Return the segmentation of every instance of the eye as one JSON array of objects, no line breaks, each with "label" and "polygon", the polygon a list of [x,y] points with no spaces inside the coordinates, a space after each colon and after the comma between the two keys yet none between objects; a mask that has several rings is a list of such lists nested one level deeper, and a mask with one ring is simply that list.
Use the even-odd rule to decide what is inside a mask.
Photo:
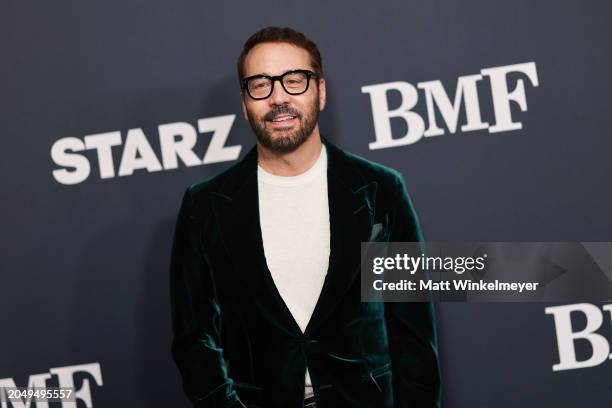
[{"label": "eye", "polygon": [[269,81],[265,78],[261,78],[257,79],[254,79],[250,81],[249,85],[251,90],[257,90],[264,89],[269,86]]},{"label": "eye", "polygon": [[300,73],[292,73],[292,74],[285,76],[284,81],[285,85],[286,85],[293,88],[293,87],[297,87],[302,86],[305,82],[306,78],[304,74]]}]

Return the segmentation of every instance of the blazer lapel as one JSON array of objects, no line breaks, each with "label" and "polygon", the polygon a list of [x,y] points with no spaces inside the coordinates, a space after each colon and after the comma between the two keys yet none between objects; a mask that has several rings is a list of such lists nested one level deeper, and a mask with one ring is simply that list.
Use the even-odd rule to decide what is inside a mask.
[{"label": "blazer lapel", "polygon": [[330,217],[330,258],[328,271],[317,303],[306,329],[306,334],[310,333],[331,313],[335,306],[347,292],[360,270],[360,243],[368,240],[372,229],[377,186],[376,182],[365,183],[361,177],[353,171],[348,159],[343,152],[326,140],[322,139],[327,148],[328,158],[328,194]]},{"label": "blazer lapel", "polygon": [[281,330],[291,335],[298,335],[301,331],[280,295],[266,264],[261,231],[259,213],[257,174],[257,154],[255,146],[238,165],[233,176],[228,181],[224,192],[213,193],[213,206],[222,238],[228,249],[235,267],[234,272],[248,285],[249,291],[252,295],[252,300],[269,321]]}]

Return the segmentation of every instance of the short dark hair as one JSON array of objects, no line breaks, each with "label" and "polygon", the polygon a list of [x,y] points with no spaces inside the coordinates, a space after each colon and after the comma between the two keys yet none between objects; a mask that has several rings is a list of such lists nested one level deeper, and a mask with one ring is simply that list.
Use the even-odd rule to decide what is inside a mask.
[{"label": "short dark hair", "polygon": [[256,45],[263,43],[273,43],[277,42],[284,43],[288,43],[302,48],[308,52],[310,56],[310,62],[314,71],[319,78],[323,77],[322,60],[320,53],[316,44],[302,33],[289,27],[280,27],[270,26],[261,29],[248,38],[243,47],[242,51],[237,60],[237,69],[239,81],[244,78],[244,62],[247,55]]}]

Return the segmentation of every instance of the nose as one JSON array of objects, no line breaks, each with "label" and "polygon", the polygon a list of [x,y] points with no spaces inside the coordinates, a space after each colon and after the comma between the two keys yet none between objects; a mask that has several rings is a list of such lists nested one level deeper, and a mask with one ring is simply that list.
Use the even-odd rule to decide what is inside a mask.
[{"label": "nose", "polygon": [[290,97],[290,96],[283,88],[280,79],[274,82],[273,91],[269,98],[270,104],[275,105],[281,105],[287,103]]}]

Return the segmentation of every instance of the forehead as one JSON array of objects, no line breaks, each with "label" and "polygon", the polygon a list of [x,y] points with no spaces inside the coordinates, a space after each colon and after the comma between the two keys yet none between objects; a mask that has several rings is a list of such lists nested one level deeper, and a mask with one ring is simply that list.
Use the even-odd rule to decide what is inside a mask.
[{"label": "forehead", "polygon": [[303,48],[287,43],[261,43],[252,48],[247,55],[244,62],[244,77],[260,74],[273,75],[278,75],[293,69],[313,69],[310,63],[310,54]]}]

